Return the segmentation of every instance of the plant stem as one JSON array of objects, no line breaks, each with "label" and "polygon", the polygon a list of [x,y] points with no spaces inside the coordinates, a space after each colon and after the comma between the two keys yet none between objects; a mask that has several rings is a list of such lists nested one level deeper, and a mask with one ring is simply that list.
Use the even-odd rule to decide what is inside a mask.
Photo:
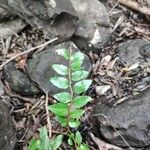
[{"label": "plant stem", "polygon": [[46,93],[46,97],[45,106],[47,118],[47,122],[49,134],[49,138],[51,138],[52,134],[50,133],[52,132],[51,127],[51,122],[49,116],[48,102],[48,93]]},{"label": "plant stem", "polygon": [[70,111],[72,106],[73,94],[72,84],[71,75],[72,71],[71,73],[71,59],[72,51],[70,47],[69,54],[69,65],[68,69],[69,67],[68,72],[69,86],[71,98],[70,103],[68,105],[68,109],[67,122],[67,127],[69,133],[70,131],[69,123],[70,119]]}]

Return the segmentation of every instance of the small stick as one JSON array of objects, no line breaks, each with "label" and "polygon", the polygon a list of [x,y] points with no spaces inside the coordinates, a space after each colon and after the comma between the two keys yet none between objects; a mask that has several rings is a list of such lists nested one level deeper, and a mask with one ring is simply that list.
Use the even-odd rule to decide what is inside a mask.
[{"label": "small stick", "polygon": [[130,0],[121,0],[118,2],[122,5],[134,10],[139,12],[145,15],[149,15],[150,17],[150,8],[149,8],[145,6],[141,6],[137,3]]},{"label": "small stick", "polygon": [[49,116],[48,102],[48,93],[46,93],[46,97],[45,106],[47,118],[47,122],[49,134],[49,138],[51,138],[52,134],[52,130],[51,123]]},{"label": "small stick", "polygon": [[58,40],[58,37],[57,37],[55,38],[54,38],[42,44],[35,47],[29,49],[23,52],[19,53],[11,58],[9,59],[1,65],[0,66],[0,70],[3,69],[4,66],[10,62],[18,57],[31,52],[39,48],[44,47],[45,47],[50,44]]}]

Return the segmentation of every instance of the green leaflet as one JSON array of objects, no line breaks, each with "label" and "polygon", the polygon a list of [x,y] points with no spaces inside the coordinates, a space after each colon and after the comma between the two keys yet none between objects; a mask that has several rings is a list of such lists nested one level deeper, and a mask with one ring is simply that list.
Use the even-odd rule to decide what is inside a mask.
[{"label": "green leaflet", "polygon": [[90,80],[84,80],[80,81],[76,83],[75,84],[73,88],[74,92],[78,94],[80,94],[86,91],[92,83],[92,81]]},{"label": "green leaflet", "polygon": [[69,51],[65,49],[58,49],[57,51],[56,49],[57,54],[64,57],[64,58],[68,60],[69,58]]},{"label": "green leaflet", "polygon": [[62,92],[57,94],[56,95],[55,93],[54,98],[63,103],[67,103],[71,101],[71,97],[70,93],[66,92]]},{"label": "green leaflet", "polygon": [[71,59],[72,63],[71,64],[71,68],[73,71],[77,71],[81,69],[81,66],[83,62],[84,58],[84,54],[80,52],[76,52],[72,55]]},{"label": "green leaflet", "polygon": [[90,72],[83,70],[79,70],[81,71],[76,71],[72,73],[72,80],[74,81],[78,81],[82,79],[87,77],[89,73]]},{"label": "green leaflet", "polygon": [[71,128],[75,128],[79,126],[80,125],[80,121],[72,120],[70,122],[69,120],[69,125]]},{"label": "green leaflet", "polygon": [[30,142],[28,149],[29,150],[38,150],[40,142],[40,141],[36,139],[32,139]]},{"label": "green leaflet", "polygon": [[68,71],[68,68],[66,66],[59,64],[53,64],[52,67],[59,75],[67,75]]},{"label": "green leaflet", "polygon": [[69,83],[67,79],[63,77],[60,77],[56,76],[52,78],[51,77],[50,81],[52,84],[61,89],[67,89],[69,87]]},{"label": "green leaflet", "polygon": [[56,136],[54,139],[53,138],[50,142],[51,150],[57,150],[60,146],[62,142],[63,136],[61,135]]},{"label": "green leaflet", "polygon": [[84,106],[89,102],[92,100],[90,96],[76,96],[78,97],[74,98],[73,103],[74,107],[78,109],[79,108],[83,107]]},{"label": "green leaflet", "polygon": [[79,131],[77,131],[75,135],[75,140],[78,145],[81,145],[82,141],[82,137]]},{"label": "green leaflet", "polygon": [[56,118],[59,123],[63,126],[66,127],[67,125],[67,119],[63,117],[57,116]]},{"label": "green leaflet", "polygon": [[65,117],[68,115],[68,105],[63,103],[58,103],[51,105],[48,107],[50,111],[52,111],[56,116]]},{"label": "green leaflet", "polygon": [[70,117],[73,119],[80,119],[81,117],[85,112],[85,110],[78,109],[78,110],[73,111],[70,113]]}]

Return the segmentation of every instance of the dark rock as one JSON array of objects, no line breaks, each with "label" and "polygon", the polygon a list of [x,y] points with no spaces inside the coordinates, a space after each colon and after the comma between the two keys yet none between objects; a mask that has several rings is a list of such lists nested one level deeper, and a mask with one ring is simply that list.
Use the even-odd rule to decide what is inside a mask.
[{"label": "dark rock", "polygon": [[[51,65],[54,64],[61,64],[68,65],[68,61],[66,61],[63,57],[58,55],[55,51],[55,50],[59,49],[63,49],[63,48],[67,49],[72,48],[72,50],[77,51],[79,51],[79,49],[77,49],[73,43],[69,42],[67,42],[51,47],[45,49],[47,50],[40,52],[40,53],[33,56],[33,58],[28,60],[27,70],[28,74],[32,80],[36,82],[42,90],[46,93],[54,94],[60,92],[60,89],[59,89],[53,85],[49,82],[49,79],[54,76],[58,74],[52,69]],[[85,60],[84,61],[83,66],[86,70],[90,70],[91,65],[87,56],[85,56]]]},{"label": "dark rock", "polygon": [[14,35],[12,34],[16,34],[22,30],[26,25],[26,24],[23,20],[19,18],[15,18],[15,19],[2,22],[1,24],[0,22],[0,38],[9,38],[7,37]]},{"label": "dark rock", "polygon": [[27,1],[21,0],[0,0],[0,6],[1,6],[7,10],[8,10],[14,14],[26,20],[26,22],[35,27],[37,27],[40,29],[44,30],[45,32],[51,34],[48,36],[57,36],[59,35],[65,38],[67,38],[71,36],[75,31],[78,25],[78,20],[76,12],[73,7],[69,0],[52,0],[54,1],[46,0],[25,0]]},{"label": "dark rock", "polygon": [[[139,95],[133,99],[130,99],[116,106],[112,107],[108,107],[107,105],[103,104],[99,104],[95,106],[94,110],[94,114],[100,114],[96,116],[96,121],[99,132],[103,137],[109,141],[109,142],[122,147],[127,147],[127,145],[113,128],[113,127],[118,131],[120,135],[124,137],[124,139],[128,142],[130,146],[137,148],[139,148],[150,147],[150,88],[146,90],[140,95]],[[103,117],[104,114],[106,118]]]},{"label": "dark rock", "polygon": [[143,60],[143,56],[148,54],[149,53],[150,55],[150,42],[146,41],[145,41],[142,39],[136,39],[132,40],[129,40],[118,45],[117,52],[118,50],[118,55],[122,62],[123,61],[125,63],[129,64],[127,65],[132,65],[136,63],[141,61],[142,58]]},{"label": "dark rock", "polygon": [[12,13],[11,13],[4,9],[0,7],[0,22],[2,22],[4,20],[11,19],[9,18],[13,17]]},{"label": "dark rock", "polygon": [[7,104],[2,101],[2,99],[0,99],[0,150],[13,150],[14,144],[15,146],[16,138],[15,131],[13,125],[12,119],[9,113],[9,109]]},{"label": "dark rock", "polygon": [[4,67],[4,77],[5,79],[9,84],[12,90],[16,91],[15,92],[25,96],[31,96],[36,94],[40,92],[39,91],[36,87],[35,84],[30,81],[28,77],[25,73],[18,69],[16,69],[15,64],[15,62],[10,62],[9,64]]},{"label": "dark rock", "polygon": [[[97,0],[71,0],[72,3],[74,7],[78,14],[80,22],[79,21],[79,26],[75,34],[74,41],[77,46],[81,49],[88,51],[93,50],[98,53],[100,52],[100,48],[101,48],[108,42],[110,35],[110,24],[109,17],[103,4]],[[84,43],[86,42],[87,44]]]}]

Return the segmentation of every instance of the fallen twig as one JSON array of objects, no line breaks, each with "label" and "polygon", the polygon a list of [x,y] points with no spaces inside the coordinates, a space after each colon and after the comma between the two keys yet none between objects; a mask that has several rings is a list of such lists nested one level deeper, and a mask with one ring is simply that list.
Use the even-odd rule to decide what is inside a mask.
[{"label": "fallen twig", "polygon": [[42,44],[27,50],[23,52],[19,53],[11,58],[9,59],[1,65],[0,66],[0,70],[3,69],[4,66],[10,62],[18,57],[31,52],[39,48],[44,47],[58,40],[58,37],[54,38]]},{"label": "fallen twig", "polygon": [[52,135],[52,131],[51,122],[49,116],[48,102],[48,93],[46,93],[46,97],[45,106],[47,118],[47,124],[49,133],[49,137],[50,139]]},{"label": "fallen twig", "polygon": [[150,17],[150,8],[149,8],[145,6],[141,6],[137,3],[130,0],[121,0],[118,2],[122,5],[134,10],[139,12],[145,15],[149,15]]}]

